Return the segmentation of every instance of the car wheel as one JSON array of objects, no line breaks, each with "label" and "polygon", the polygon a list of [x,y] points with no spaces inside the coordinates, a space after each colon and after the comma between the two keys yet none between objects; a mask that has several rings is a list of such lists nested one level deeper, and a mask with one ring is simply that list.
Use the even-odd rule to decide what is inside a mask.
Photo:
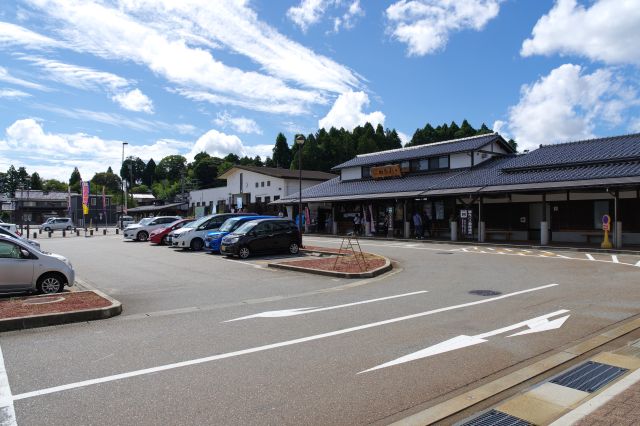
[{"label": "car wheel", "polygon": [[241,259],[247,259],[251,254],[251,253],[248,247],[244,246],[239,249],[238,254]]},{"label": "car wheel", "polygon": [[148,239],[148,234],[146,231],[142,231],[137,234],[137,240],[139,241],[146,242]]},{"label": "car wheel", "polygon": [[45,226],[44,231],[49,232],[51,231],[51,228],[50,227],[46,227]]},{"label": "car wheel", "polygon": [[72,227],[71,226],[67,226],[66,229],[68,231],[72,230]]},{"label": "car wheel", "polygon": [[195,238],[197,239],[192,240],[190,244],[190,248],[194,251],[199,251],[203,249],[204,243],[200,238]]},{"label": "car wheel", "polygon": [[294,255],[299,253],[299,247],[298,243],[294,242],[291,242],[288,249],[290,254]]},{"label": "car wheel", "polygon": [[166,236],[163,236],[160,242],[160,245],[165,245],[167,244],[167,240]]},{"label": "car wheel", "polygon": [[39,278],[37,285],[37,289],[39,293],[44,294],[52,294],[63,291],[64,286],[64,282],[61,276],[58,274],[49,273],[51,274],[46,274]]}]

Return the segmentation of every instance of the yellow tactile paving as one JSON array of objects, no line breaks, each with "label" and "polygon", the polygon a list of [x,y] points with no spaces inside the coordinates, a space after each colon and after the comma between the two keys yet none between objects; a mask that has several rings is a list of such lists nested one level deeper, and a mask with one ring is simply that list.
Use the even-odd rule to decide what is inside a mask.
[{"label": "yellow tactile paving", "polygon": [[537,425],[542,425],[547,424],[560,416],[567,411],[567,408],[561,406],[550,402],[541,400],[529,395],[522,395],[511,399],[500,405],[496,409],[503,412]]}]

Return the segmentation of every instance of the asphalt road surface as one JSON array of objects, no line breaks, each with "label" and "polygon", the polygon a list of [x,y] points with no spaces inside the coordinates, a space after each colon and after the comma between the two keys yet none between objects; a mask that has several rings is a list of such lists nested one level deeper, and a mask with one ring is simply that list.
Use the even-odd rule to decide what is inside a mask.
[{"label": "asphalt road surface", "polygon": [[[385,424],[425,408],[447,395],[556,349],[640,313],[640,257],[561,251],[545,251],[406,242],[363,241],[363,249],[390,257],[397,263],[394,271],[374,279],[346,280],[268,269],[261,258],[244,261],[120,240],[115,236],[42,240],[43,248],[70,257],[79,278],[123,302],[123,314],[113,319],[0,334],[0,344],[17,419],[19,425],[298,424]],[[308,236],[306,243],[336,247],[341,240]]]}]

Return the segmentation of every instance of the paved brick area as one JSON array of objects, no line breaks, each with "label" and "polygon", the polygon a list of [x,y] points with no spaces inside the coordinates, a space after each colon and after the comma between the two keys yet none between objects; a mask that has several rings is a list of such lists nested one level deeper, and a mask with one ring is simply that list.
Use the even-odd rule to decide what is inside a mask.
[{"label": "paved brick area", "polygon": [[640,424],[640,382],[637,382],[629,388],[609,401],[601,407],[576,423],[575,426],[608,426],[613,425],[628,426]]}]

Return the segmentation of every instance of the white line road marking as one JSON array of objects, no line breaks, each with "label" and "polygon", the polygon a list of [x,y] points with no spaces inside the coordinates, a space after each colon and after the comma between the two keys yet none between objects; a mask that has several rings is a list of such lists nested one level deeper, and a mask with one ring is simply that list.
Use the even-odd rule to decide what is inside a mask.
[{"label": "white line road marking", "polygon": [[67,384],[24,393],[12,396],[14,401],[55,393],[67,390],[139,376],[220,360],[269,350],[354,332],[422,317],[448,311],[492,302],[515,296],[558,286],[556,283],[510,293],[495,297],[457,305],[441,308],[419,313],[362,325],[325,333],[276,343],[252,348],[190,360],[144,369]]},{"label": "white line road marking", "polygon": [[427,293],[427,291],[417,291],[414,292],[367,300],[345,304],[320,308],[312,307],[291,309],[274,311],[268,311],[256,314],[246,316],[225,321],[223,322],[231,322],[254,318],[273,318],[286,317],[306,314],[337,309],[375,302],[387,300],[419,294]]},{"label": "white line road marking", "polygon": [[420,359],[482,343],[487,342],[487,338],[524,327],[529,327],[525,330],[506,337],[511,337],[540,332],[560,328],[569,317],[569,315],[550,321],[548,318],[563,314],[569,312],[568,310],[560,310],[555,312],[521,322],[485,333],[471,336],[465,335],[460,335],[416,352],[407,355],[358,373],[360,374],[396,365]]},{"label": "white line road marking", "polygon": [[619,263],[618,257],[616,255],[612,255],[611,258],[612,258],[612,262],[615,263]]},{"label": "white line road marking", "polygon": [[636,267],[640,267],[640,261],[638,261],[635,265]]},{"label": "white line road marking", "polygon": [[0,425],[5,426],[17,426],[14,406],[13,403],[13,397],[12,395],[1,348],[0,351]]},{"label": "white line road marking", "polygon": [[587,253],[584,255],[591,261],[595,261],[595,259],[591,254]]}]

